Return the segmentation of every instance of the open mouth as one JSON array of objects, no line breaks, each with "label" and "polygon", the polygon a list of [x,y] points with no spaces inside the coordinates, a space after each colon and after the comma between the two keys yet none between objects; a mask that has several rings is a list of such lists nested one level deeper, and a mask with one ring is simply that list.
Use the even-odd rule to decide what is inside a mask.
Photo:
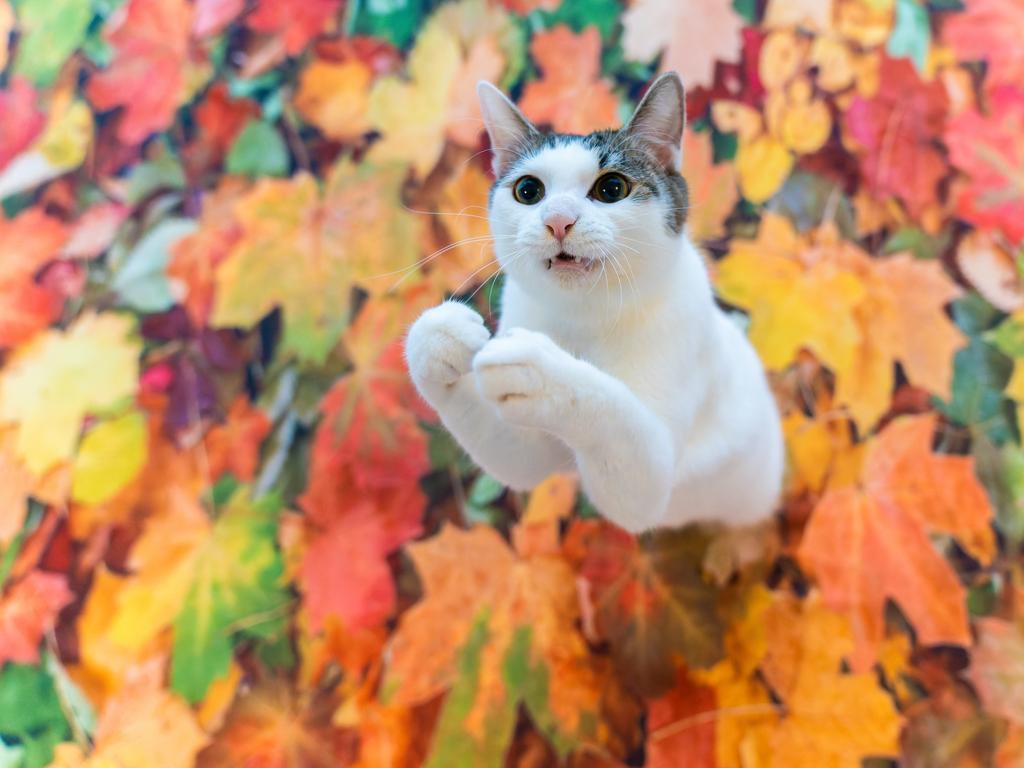
[{"label": "open mouth", "polygon": [[570,254],[565,252],[560,252],[554,257],[547,260],[547,269],[565,273],[577,272],[582,273],[588,272],[595,266],[595,259]]}]

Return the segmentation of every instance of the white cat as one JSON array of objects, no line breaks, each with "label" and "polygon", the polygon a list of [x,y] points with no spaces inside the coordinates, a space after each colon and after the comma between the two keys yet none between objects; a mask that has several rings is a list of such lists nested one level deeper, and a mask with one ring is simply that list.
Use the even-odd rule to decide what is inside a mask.
[{"label": "white cat", "polygon": [[505,273],[499,332],[492,338],[479,315],[463,303],[447,302],[425,312],[410,329],[405,347],[412,380],[476,464],[513,489],[530,489],[554,471],[578,471],[586,494],[602,515],[631,532],[698,521],[748,526],[772,515],[780,489],[784,460],[779,416],[757,356],[740,329],[716,307],[702,258],[685,234],[686,185],[679,173],[685,97],[679,77],[672,72],[657,79],[624,129],[579,136],[540,132],[492,85],[482,82],[477,89],[492,147],[496,180],[490,196],[490,220],[497,257]]}]

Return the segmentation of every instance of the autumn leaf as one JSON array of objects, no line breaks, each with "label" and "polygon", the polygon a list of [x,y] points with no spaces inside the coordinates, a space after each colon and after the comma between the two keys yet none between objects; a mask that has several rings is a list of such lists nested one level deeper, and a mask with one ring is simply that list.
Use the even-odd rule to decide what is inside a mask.
[{"label": "autumn leaf", "polygon": [[151,133],[169,126],[177,108],[188,95],[189,78],[194,76],[195,63],[190,61],[189,35],[192,22],[193,7],[185,0],[130,0],[125,10],[104,32],[115,53],[111,66],[93,76],[87,88],[88,96],[98,110],[105,111],[121,106],[125,110],[118,127],[118,137],[127,144],[139,143]]},{"label": "autumn leaf", "polygon": [[213,525],[209,538],[197,552],[192,570],[192,582],[180,612],[174,621],[174,641],[170,686],[192,703],[202,699],[213,681],[227,673],[232,655],[234,634],[241,632],[260,635],[281,630],[289,598],[282,582],[283,560],[275,544],[275,519],[281,503],[271,496],[252,501],[246,489],[236,491]]},{"label": "autumn leaf", "polygon": [[72,465],[71,499],[87,504],[97,504],[109,500],[136,477],[145,465],[148,439],[145,416],[138,412],[132,411],[96,425],[84,435]]},{"label": "autumn leaf", "polygon": [[697,768],[701,766],[716,767],[716,699],[714,690],[691,680],[684,669],[677,673],[676,685],[661,697],[648,702],[647,709],[648,725],[650,732],[648,743],[648,761],[646,765],[650,768],[672,768],[685,760],[687,765]]},{"label": "autumn leaf", "polygon": [[66,228],[58,221],[37,208],[31,208],[12,219],[0,219],[0,348],[12,346],[28,340],[35,332],[45,327],[59,316],[63,301],[59,294],[39,284],[35,278],[45,264],[56,258],[67,237]]},{"label": "autumn leaf", "polygon": [[939,82],[922,82],[913,66],[907,59],[886,59],[882,61],[878,91],[872,97],[856,96],[845,113],[845,129],[860,151],[866,153],[860,168],[867,188],[877,196],[895,196],[904,201],[912,217],[919,217],[926,207],[936,202],[939,182],[948,173],[948,167],[936,143],[942,133],[948,107],[944,90]]},{"label": "autumn leaf", "polygon": [[[721,296],[751,312],[750,337],[768,368],[779,369],[794,361],[800,348],[809,349],[837,375],[836,395],[839,402],[848,405],[857,423],[867,429],[887,410],[895,379],[894,361],[902,362],[911,381],[945,397],[949,393],[952,375],[947,362],[965,339],[947,317],[943,307],[960,293],[935,263],[914,260],[905,253],[883,260],[872,260],[854,244],[842,241],[833,226],[827,226],[800,238],[788,220],[767,213],[755,241],[734,241],[729,254],[718,267],[716,285]],[[932,332],[925,338],[917,332],[927,322]],[[832,318],[826,325],[818,321],[823,315]]]},{"label": "autumn leaf", "polygon": [[34,485],[32,476],[25,468],[15,454],[13,434],[4,431],[0,436],[0,547],[6,548],[21,528],[27,513],[29,493]]},{"label": "autumn leaf", "polygon": [[107,313],[82,315],[66,331],[55,330],[39,333],[28,343],[19,347],[0,373],[0,421],[16,424],[16,453],[34,475],[39,476],[60,462],[71,458],[84,417],[89,413],[103,410],[134,394],[137,387],[139,346],[131,337],[134,323],[128,316]]},{"label": "autumn leaf", "polygon": [[326,31],[342,6],[341,0],[257,0],[254,11],[246,17],[246,26],[255,31],[278,36],[287,55],[294,55],[302,51],[311,40]]},{"label": "autumn leaf", "polygon": [[657,532],[638,540],[608,523],[579,522],[567,536],[566,548],[580,558],[580,574],[588,582],[597,617],[598,629],[611,643],[615,660],[625,678],[644,695],[661,695],[674,680],[677,657],[685,660],[690,667],[705,667],[716,663],[722,652],[722,627],[718,616],[714,590],[700,572],[705,542],[694,530]]},{"label": "autumn leaf", "polygon": [[683,141],[683,174],[687,181],[688,191],[691,202],[687,215],[687,232],[696,243],[721,237],[725,230],[725,220],[732,211],[738,200],[736,168],[730,163],[714,164],[711,135],[707,132],[697,133],[691,130],[686,130]]},{"label": "autumn leaf", "polygon": [[74,599],[64,575],[39,571],[33,571],[25,577],[7,588],[0,598],[0,666],[9,661],[24,663],[35,663],[39,661],[39,645],[44,634],[53,630],[59,612]]},{"label": "autumn leaf", "polygon": [[373,75],[369,66],[357,58],[338,63],[322,60],[313,60],[303,72],[295,102],[296,107],[304,117],[319,128],[330,138],[340,141],[353,140],[369,129],[367,115],[370,87]]},{"label": "autumn leaf", "polygon": [[231,405],[224,423],[216,426],[207,433],[204,440],[209,464],[210,475],[217,479],[228,470],[241,482],[249,482],[253,480],[258,465],[261,443],[271,429],[271,423],[263,411],[253,405],[246,397],[238,396]]},{"label": "autumn leaf", "polygon": [[394,76],[382,77],[375,82],[369,98],[369,122],[384,135],[371,148],[369,158],[375,162],[409,161],[420,179],[425,177],[440,156],[446,137],[468,146],[475,146],[477,137],[483,132],[483,125],[475,99],[475,83],[479,80],[498,80],[505,66],[505,56],[497,40],[505,19],[497,17],[494,29],[475,39],[463,39],[459,30],[464,26],[463,13],[472,13],[473,4],[455,3],[439,9],[421,29],[407,61],[405,78]]},{"label": "autumn leaf", "polygon": [[0,128],[0,168],[7,166],[10,161],[30,145],[42,130],[45,124],[45,115],[38,110],[36,90],[23,77],[13,77],[7,88],[0,90]]},{"label": "autumn leaf", "polygon": [[970,672],[970,678],[986,708],[993,713],[1021,725],[1023,709],[1021,698],[1023,689],[1024,671],[1021,666],[1022,652],[1024,648],[1024,635],[1019,624],[992,617],[977,620],[978,642],[973,650]]},{"label": "autumn leaf", "polygon": [[966,220],[979,226],[1000,229],[1013,244],[1024,240],[1024,184],[1013,171],[1024,165],[1024,146],[1020,138],[1024,129],[1024,91],[1014,86],[1000,86],[989,95],[989,112],[984,115],[974,109],[969,109],[950,119],[944,137],[949,149],[950,162],[966,174],[966,182],[955,187],[954,196],[957,214]]},{"label": "autumn leaf", "polygon": [[556,131],[585,134],[598,128],[609,128],[618,126],[618,101],[611,89],[609,82],[600,78],[601,37],[596,27],[589,27],[579,34],[575,34],[567,25],[559,25],[534,36],[529,49],[543,75],[541,79],[527,84],[519,105],[525,115],[535,123],[551,125]]},{"label": "autumn leaf", "polygon": [[951,47],[962,60],[987,62],[986,82],[991,85],[1024,83],[1024,59],[1017,41],[1016,31],[1024,27],[1024,7],[1015,0],[965,0],[963,12],[950,15],[943,21],[941,35],[942,41]]},{"label": "autumn leaf", "polygon": [[352,748],[350,740],[331,727],[332,702],[326,697],[299,693],[284,680],[273,678],[239,694],[228,714],[224,725],[207,748],[200,753],[195,764],[199,768],[232,768],[245,765],[259,765],[268,768],[328,768],[349,764]]},{"label": "autumn leaf", "polygon": [[215,325],[251,326],[279,305],[284,313],[284,347],[306,361],[323,361],[348,323],[352,283],[356,283],[375,293],[386,291],[396,270],[415,262],[413,219],[398,207],[398,191],[403,179],[400,168],[356,167],[344,160],[333,169],[321,192],[312,176],[301,174],[289,180],[263,180],[237,204],[236,215],[241,234],[223,261],[216,268],[216,293],[210,322]]},{"label": "autumn leaf", "polygon": [[235,19],[243,11],[245,4],[245,0],[196,0],[193,30],[196,36],[202,38],[218,33]]},{"label": "autumn leaf", "polygon": [[65,62],[82,42],[93,15],[93,9],[88,0],[59,0],[53,3],[46,0],[19,0],[16,4],[18,13],[19,40],[14,67],[15,73],[26,77],[39,86],[49,85],[56,77]]},{"label": "autumn leaf", "polygon": [[933,530],[956,536],[975,557],[986,563],[992,556],[994,544],[990,527],[992,512],[985,492],[975,477],[972,458],[937,455],[930,452],[935,420],[930,415],[893,421],[868,447],[859,486],[831,489],[817,505],[799,548],[800,560],[820,583],[826,605],[850,616],[857,646],[851,661],[856,670],[866,670],[874,660],[884,635],[884,608],[886,599],[894,600],[912,623],[921,644],[970,644],[964,590],[951,567],[942,559],[927,536]]},{"label": "autumn leaf", "polygon": [[711,84],[714,74],[714,61],[733,61],[739,57],[742,20],[730,4],[707,0],[684,6],[669,0],[638,0],[621,16],[624,30],[622,46],[628,60],[649,62],[662,50],[661,71],[676,71],[687,87]]},{"label": "autumn leaf", "polygon": [[859,768],[863,758],[897,755],[900,719],[888,694],[879,687],[877,677],[870,672],[842,674],[841,659],[852,647],[849,625],[839,616],[824,609],[814,595],[798,609],[790,602],[777,602],[767,616],[770,649],[781,651],[777,658],[769,652],[765,671],[770,683],[778,688],[787,710],[772,738],[769,765],[778,768],[800,767]]}]

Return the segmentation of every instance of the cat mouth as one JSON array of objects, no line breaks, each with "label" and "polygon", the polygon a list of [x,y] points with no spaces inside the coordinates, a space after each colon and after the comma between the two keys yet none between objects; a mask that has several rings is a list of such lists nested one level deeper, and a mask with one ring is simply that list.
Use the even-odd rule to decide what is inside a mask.
[{"label": "cat mouth", "polygon": [[546,269],[556,271],[563,274],[572,273],[579,273],[581,274],[589,272],[593,269],[596,263],[594,259],[571,254],[565,252],[561,252],[552,258],[547,259],[546,264]]}]

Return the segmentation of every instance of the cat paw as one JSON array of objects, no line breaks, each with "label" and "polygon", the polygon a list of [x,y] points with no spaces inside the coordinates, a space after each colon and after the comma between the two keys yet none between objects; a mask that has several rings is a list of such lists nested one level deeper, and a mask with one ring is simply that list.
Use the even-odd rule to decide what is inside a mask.
[{"label": "cat paw", "polygon": [[506,422],[520,426],[536,428],[556,432],[559,419],[564,417],[571,401],[571,378],[569,370],[576,361],[545,334],[518,328],[514,328],[491,340],[474,356],[473,365],[478,389],[482,397],[493,404]]},{"label": "cat paw", "polygon": [[446,302],[424,312],[412,325],[406,338],[405,351],[411,378],[423,394],[431,394],[451,388],[462,377],[471,371],[473,358],[488,342],[490,334],[479,314],[467,306],[457,302]]}]

